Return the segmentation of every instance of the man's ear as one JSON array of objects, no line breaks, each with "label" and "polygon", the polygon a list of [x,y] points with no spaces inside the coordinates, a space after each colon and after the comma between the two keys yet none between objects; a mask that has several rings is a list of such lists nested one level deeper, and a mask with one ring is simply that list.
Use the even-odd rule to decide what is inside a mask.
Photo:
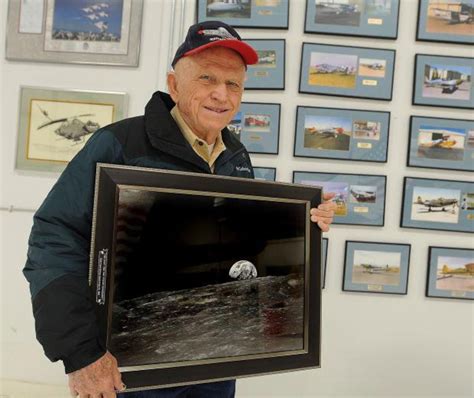
[{"label": "man's ear", "polygon": [[177,80],[176,75],[174,71],[172,71],[167,73],[167,84],[169,93],[174,102],[177,103],[178,101],[178,95]]}]

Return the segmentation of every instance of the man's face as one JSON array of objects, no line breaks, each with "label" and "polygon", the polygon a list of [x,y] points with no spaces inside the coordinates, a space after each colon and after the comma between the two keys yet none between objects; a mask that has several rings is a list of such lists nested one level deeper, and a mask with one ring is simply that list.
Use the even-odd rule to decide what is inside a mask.
[{"label": "man's face", "polygon": [[240,56],[232,50],[222,47],[215,47],[181,59],[177,62],[174,73],[168,74],[168,85],[171,97],[177,103],[179,111],[188,125],[195,134],[211,143],[223,128],[228,125],[240,107],[245,75],[245,66]]}]

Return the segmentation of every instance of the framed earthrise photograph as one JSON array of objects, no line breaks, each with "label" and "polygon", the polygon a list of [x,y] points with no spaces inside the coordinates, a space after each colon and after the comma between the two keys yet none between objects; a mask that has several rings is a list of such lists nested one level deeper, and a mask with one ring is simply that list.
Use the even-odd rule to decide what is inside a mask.
[{"label": "framed earthrise photograph", "polygon": [[112,65],[127,66],[138,66],[141,32],[143,0],[83,0],[79,1],[63,0],[34,1],[30,0],[10,0],[7,21],[7,33],[6,58],[10,60]]},{"label": "framed earthrise photograph", "polygon": [[373,37],[380,39],[396,39],[398,30],[399,0],[306,0],[305,33],[312,33],[338,35],[352,36]]},{"label": "framed earthrise photograph", "polygon": [[276,168],[270,167],[253,167],[255,178],[257,180],[271,181],[275,181],[276,179]]},{"label": "framed earthrise photograph", "polygon": [[474,183],[466,181],[426,179],[421,178],[405,177],[401,221],[400,227],[465,232],[471,233],[474,232]]},{"label": "framed earthrise photograph", "polygon": [[126,117],[126,103],[127,97],[125,93],[102,92],[30,87],[21,87],[20,95],[16,169],[56,172],[61,172],[72,158],[80,151],[91,136],[100,128]]},{"label": "framed earthrise photograph", "polygon": [[297,106],[297,111],[294,153],[294,157],[331,158],[345,160],[375,162],[386,162],[390,119],[390,112],[366,111],[347,109]]},{"label": "framed earthrise photograph", "polygon": [[466,171],[474,171],[474,121],[467,120],[412,116],[410,117],[410,136],[407,162],[407,166],[414,167],[420,167],[438,169],[444,169]]},{"label": "framed earthrise photograph", "polygon": [[115,165],[97,164],[89,281],[99,324],[99,340],[116,358],[128,391],[147,388],[199,383],[320,366],[321,266],[321,231],[310,219],[310,209],[321,203],[321,190],[313,187],[219,176]]},{"label": "framed earthrise photograph", "polygon": [[429,246],[429,256],[427,273],[426,296],[431,297],[474,300],[474,250],[465,248],[441,247]]},{"label": "framed earthrise photograph", "polygon": [[245,39],[244,41],[252,46],[256,51],[258,55],[258,63],[255,65],[248,65],[245,84],[245,90],[285,90],[285,39]]},{"label": "framed earthrise photograph", "polygon": [[278,154],[280,123],[280,104],[242,102],[239,110],[227,128],[236,134],[249,152],[254,153]]},{"label": "framed earthrise photograph", "polygon": [[303,43],[300,75],[299,92],[303,93],[386,100],[390,101],[392,97],[394,66],[395,60],[395,50],[385,50],[369,48]]},{"label": "framed earthrise photograph", "polygon": [[323,192],[334,192],[335,196],[332,200],[337,204],[333,224],[343,224],[377,226],[384,226],[385,196],[386,176],[376,175],[339,174],[335,173],[322,173],[299,171],[293,171],[293,182],[299,184],[317,186],[323,188]]},{"label": "framed earthrise photograph", "polygon": [[420,0],[419,3],[417,33],[417,40],[423,41],[442,42],[461,44],[474,44],[474,31],[472,27],[474,20],[474,0]]},{"label": "framed earthrise photograph", "polygon": [[417,54],[415,61],[415,77],[413,95],[413,105],[419,105],[474,109],[474,89],[472,81],[472,76],[474,65],[474,58],[469,58],[441,56]]},{"label": "framed earthrise photograph", "polygon": [[289,0],[196,0],[197,18],[197,22],[212,20],[220,20],[234,27],[244,27],[257,29],[261,28],[284,29],[288,29],[289,17]]},{"label": "framed earthrise photograph", "polygon": [[345,252],[345,260],[343,282],[343,291],[378,293],[399,294],[407,294],[410,253],[411,245],[407,244],[371,242],[353,241],[346,241]]}]

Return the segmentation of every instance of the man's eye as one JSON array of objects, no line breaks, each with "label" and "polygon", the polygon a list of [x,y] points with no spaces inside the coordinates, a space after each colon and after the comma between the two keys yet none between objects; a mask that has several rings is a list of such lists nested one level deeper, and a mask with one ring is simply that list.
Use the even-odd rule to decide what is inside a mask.
[{"label": "man's eye", "polygon": [[230,81],[226,83],[229,84],[227,85],[234,89],[239,89],[240,87],[240,85],[236,82]]},{"label": "man's eye", "polygon": [[199,77],[201,81],[202,80],[208,81],[210,80],[210,76],[208,75],[202,75]]}]

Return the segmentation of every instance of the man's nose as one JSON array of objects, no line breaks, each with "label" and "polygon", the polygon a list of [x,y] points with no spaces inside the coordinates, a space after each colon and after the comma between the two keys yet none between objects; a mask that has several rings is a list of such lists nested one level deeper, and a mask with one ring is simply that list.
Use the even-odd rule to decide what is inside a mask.
[{"label": "man's nose", "polygon": [[215,85],[213,90],[211,94],[211,98],[218,101],[225,101],[227,98],[228,93],[227,92],[227,85],[224,83],[220,83]]}]

